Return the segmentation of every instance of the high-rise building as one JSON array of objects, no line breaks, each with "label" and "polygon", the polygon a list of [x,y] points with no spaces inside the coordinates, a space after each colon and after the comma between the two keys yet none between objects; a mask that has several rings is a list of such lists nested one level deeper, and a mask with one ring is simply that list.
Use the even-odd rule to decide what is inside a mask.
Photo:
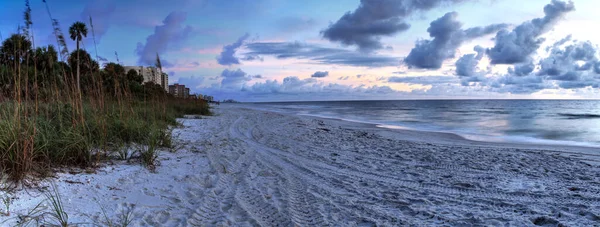
[{"label": "high-rise building", "polygon": [[188,98],[190,93],[190,89],[185,87],[185,85],[181,85],[177,83],[168,86],[169,90],[169,94],[171,94],[175,97],[180,98]]},{"label": "high-rise building", "polygon": [[155,67],[133,66],[124,66],[125,71],[127,72],[132,69],[137,71],[139,75],[142,75],[143,79],[143,83],[147,83],[151,82],[155,84],[159,85],[162,87],[168,92],[168,76],[167,74],[162,72],[160,68]]},{"label": "high-rise building", "polygon": [[161,86],[164,87],[165,91],[169,92],[168,91],[168,74],[163,72],[161,75]]}]

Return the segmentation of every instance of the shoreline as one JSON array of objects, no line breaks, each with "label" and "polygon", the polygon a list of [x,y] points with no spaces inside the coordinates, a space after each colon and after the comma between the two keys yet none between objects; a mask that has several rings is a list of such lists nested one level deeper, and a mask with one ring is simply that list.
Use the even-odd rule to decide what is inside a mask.
[{"label": "shoreline", "polygon": [[[403,138],[405,141],[428,142],[440,144],[449,144],[475,146],[497,147],[504,148],[527,149],[537,150],[545,152],[551,152],[591,162],[600,165],[600,148],[583,146],[569,145],[562,145],[527,143],[505,142],[489,141],[473,140],[451,132],[430,131],[405,128],[396,128],[382,127],[380,124],[354,121],[344,119],[307,115],[299,115],[309,118],[321,119],[331,121],[347,122],[351,124],[364,125],[361,127],[352,127],[355,128],[364,128],[362,129],[373,128],[392,133],[398,133],[408,137]],[[430,141],[431,137],[436,137],[435,141]]]},{"label": "shoreline", "polygon": [[[568,157],[578,158],[591,164],[600,165],[600,147],[596,147],[592,145],[587,146],[574,144],[560,145],[561,142],[572,143],[581,143],[574,141],[565,141],[547,140],[547,143],[541,142],[527,142],[505,141],[481,140],[471,139],[463,135],[453,132],[429,130],[424,130],[394,125],[390,125],[336,117],[324,116],[308,114],[297,114],[263,108],[256,108],[247,103],[241,103],[237,104],[225,104],[228,105],[244,105],[239,107],[282,114],[287,114],[304,117],[322,119],[332,121],[346,122],[363,126],[365,128],[376,128],[384,130],[391,130],[391,132],[398,132],[409,136],[408,140],[419,141],[423,142],[423,137],[427,137],[432,136],[436,137],[435,143],[459,143],[465,145],[504,147],[519,149],[532,149],[556,153]],[[494,138],[491,136],[480,136],[484,137]],[[538,141],[545,141],[542,138]],[[532,137],[531,139],[537,139]]]}]

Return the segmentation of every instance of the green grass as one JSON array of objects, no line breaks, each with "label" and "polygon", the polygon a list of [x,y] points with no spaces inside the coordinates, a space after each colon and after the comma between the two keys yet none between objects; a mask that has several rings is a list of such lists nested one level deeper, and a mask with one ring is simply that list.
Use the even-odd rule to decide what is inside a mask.
[{"label": "green grass", "polygon": [[52,190],[45,192],[45,197],[49,202],[51,206],[50,212],[46,212],[44,216],[49,218],[46,224],[50,226],[56,226],[67,227],[69,226],[68,215],[64,210],[64,207],[61,196],[58,191],[56,185],[52,185]]},{"label": "green grass", "polygon": [[[28,103],[5,102],[0,104],[0,165],[3,171],[11,176],[11,180],[19,180],[24,178],[28,173],[48,171],[50,167],[65,166],[89,167],[117,153],[123,159],[129,159],[128,155],[122,153],[124,148],[134,144],[144,145],[141,154],[142,162],[145,166],[153,167],[160,147],[169,148],[173,147],[170,127],[177,124],[176,119],[192,112],[206,113],[208,106],[197,102],[191,102],[186,105],[182,102],[178,102],[178,108],[170,107],[162,103],[137,101],[124,104],[106,103],[104,109],[99,109],[87,102],[83,104],[83,122],[73,116],[75,107],[67,103],[50,103],[38,104]],[[16,115],[14,110],[18,110],[20,114]]]},{"label": "green grass", "polygon": [[116,220],[111,219],[108,215],[105,208],[101,206],[102,213],[104,218],[103,226],[114,227],[126,227],[130,225],[133,221],[135,208],[135,204],[127,204],[117,215]]}]

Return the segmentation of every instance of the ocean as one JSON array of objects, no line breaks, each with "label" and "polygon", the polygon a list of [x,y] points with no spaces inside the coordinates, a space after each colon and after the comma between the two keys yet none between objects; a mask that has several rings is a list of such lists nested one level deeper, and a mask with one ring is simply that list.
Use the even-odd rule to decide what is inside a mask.
[{"label": "ocean", "polygon": [[398,100],[396,101],[338,101],[304,102],[253,103],[253,107],[275,111],[376,124],[380,127],[409,129],[416,130],[446,132],[457,134],[469,139],[484,141],[525,143],[568,145],[595,147],[600,147],[600,100]]}]

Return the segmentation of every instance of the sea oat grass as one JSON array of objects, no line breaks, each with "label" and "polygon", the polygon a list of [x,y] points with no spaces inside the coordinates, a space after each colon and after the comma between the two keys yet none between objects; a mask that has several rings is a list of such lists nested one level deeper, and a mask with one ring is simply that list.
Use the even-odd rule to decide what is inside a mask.
[{"label": "sea oat grass", "polygon": [[[68,33],[77,46],[77,50],[69,53],[64,35],[57,20],[52,17],[48,2],[44,1],[57,43],[58,52],[53,45],[35,47],[30,29],[33,24],[29,2],[25,0],[24,27],[4,40],[0,46],[0,173],[7,174],[11,180],[18,182],[33,172],[48,172],[52,167],[67,166],[90,167],[108,157],[109,153],[133,144],[148,146],[144,162],[148,166],[153,166],[159,146],[172,147],[169,130],[170,125],[177,125],[176,119],[187,114],[210,114],[208,104],[200,100],[177,99],[167,94],[162,86],[151,83],[143,83],[143,77],[135,72],[127,72],[119,63],[106,63],[102,65],[91,57],[84,48],[78,48],[87,33],[87,25],[81,22],[74,22]],[[157,64],[160,68],[160,59],[157,54]]]}]

